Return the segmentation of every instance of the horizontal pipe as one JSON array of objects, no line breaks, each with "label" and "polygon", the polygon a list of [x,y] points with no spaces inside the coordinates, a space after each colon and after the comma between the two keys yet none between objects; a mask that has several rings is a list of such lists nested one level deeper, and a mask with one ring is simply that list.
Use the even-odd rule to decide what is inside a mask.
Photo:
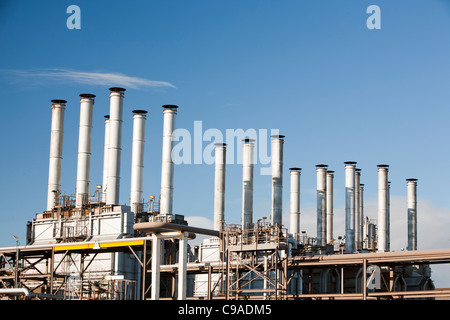
[{"label": "horizontal pipe", "polygon": [[220,232],[216,230],[200,228],[173,223],[163,222],[143,222],[134,224],[133,229],[137,231],[146,232],[150,232],[154,231],[159,232],[162,230],[173,230],[190,232],[213,236],[219,236]]}]

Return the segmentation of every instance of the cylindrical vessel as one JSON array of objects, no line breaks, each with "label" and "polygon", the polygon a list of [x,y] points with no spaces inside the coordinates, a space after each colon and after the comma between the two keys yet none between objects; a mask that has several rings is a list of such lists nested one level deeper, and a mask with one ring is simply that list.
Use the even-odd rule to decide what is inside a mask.
[{"label": "cylindrical vessel", "polygon": [[346,193],[345,210],[346,213],[345,218],[345,238],[346,236],[345,245],[345,251],[348,253],[353,253],[355,250],[355,168],[356,162],[348,161],[344,163],[345,165],[345,195]]},{"label": "cylindrical vessel", "polygon": [[334,239],[333,238],[333,210],[334,202],[333,204],[334,197],[333,193],[334,175],[334,171],[328,170],[326,176],[326,242],[328,243],[332,243]]},{"label": "cylindrical vessel", "polygon": [[131,176],[130,199],[131,212],[140,213],[142,212],[143,196],[143,181],[144,159],[145,131],[146,115],[148,111],[142,110],[133,110],[133,125],[132,148],[132,165]]},{"label": "cylindrical vessel", "polygon": [[408,232],[408,243],[407,250],[417,250],[417,179],[410,178],[412,179],[406,179],[407,183],[407,210]]},{"label": "cylindrical vessel", "polygon": [[121,151],[122,135],[123,113],[123,101],[125,89],[114,87],[109,89],[110,91],[110,108],[109,131],[108,160],[108,174],[106,196],[106,205],[115,205],[119,204],[120,188],[120,179]]},{"label": "cylindrical vessel", "polygon": [[243,162],[242,166],[243,170],[242,183],[242,229],[248,229],[253,221],[253,173],[254,163],[253,159],[254,153],[254,139],[243,139]]},{"label": "cylindrical vessel", "polygon": [[388,251],[387,240],[387,221],[388,199],[388,165],[380,164],[382,165],[378,165],[378,218],[377,225],[378,229],[377,236],[377,252],[383,252]]},{"label": "cylindrical vessel", "polygon": [[89,186],[91,149],[92,129],[92,122],[94,101],[95,95],[91,94],[80,94],[80,113],[79,130],[78,153],[77,172],[76,195],[76,208],[82,208],[82,206],[87,204],[89,193]]},{"label": "cylindrical vessel", "polygon": [[289,169],[290,171],[290,226],[289,230],[294,236],[300,233],[300,186],[301,168],[294,167]]},{"label": "cylindrical vessel", "polygon": [[50,146],[49,167],[48,188],[47,211],[53,210],[57,204],[61,190],[61,177],[62,157],[63,145],[64,123],[64,113],[67,100],[52,100],[52,111],[51,134]]},{"label": "cylindrical vessel", "polygon": [[318,164],[320,165],[316,165],[317,187],[317,244],[322,246],[326,244],[326,236],[327,232],[326,227],[327,229],[326,222],[326,214],[327,210],[326,203],[327,205],[326,198],[326,179],[327,165],[323,164]]},{"label": "cylindrical vessel", "polygon": [[224,211],[225,213],[225,182],[226,160],[226,143],[215,143],[215,169],[214,204],[214,230],[221,231],[223,230],[223,226],[225,222]]},{"label": "cylindrical vessel", "polygon": [[172,215],[173,205],[173,195],[174,165],[171,153],[172,153],[173,143],[173,132],[175,129],[175,122],[178,106],[174,105],[163,105],[164,110],[163,114],[164,118],[163,131],[162,159],[161,178],[161,189],[160,210],[160,214],[167,216]]},{"label": "cylindrical vessel", "polygon": [[272,153],[271,157],[272,173],[272,202],[271,211],[272,225],[282,226],[282,190],[283,184],[282,180],[283,172],[283,151],[284,137],[286,136],[280,135],[272,135],[271,145]]}]

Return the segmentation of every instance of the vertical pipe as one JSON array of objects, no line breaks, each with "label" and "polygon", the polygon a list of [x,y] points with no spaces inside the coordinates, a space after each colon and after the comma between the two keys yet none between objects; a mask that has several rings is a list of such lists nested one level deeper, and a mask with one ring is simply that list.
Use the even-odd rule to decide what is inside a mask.
[{"label": "vertical pipe", "polygon": [[386,241],[387,251],[390,251],[390,183],[392,182],[388,181],[387,192],[387,208],[386,213],[387,211],[386,220]]},{"label": "vertical pipe", "polygon": [[64,117],[65,105],[67,101],[63,100],[52,100],[52,110],[51,133],[50,147],[49,166],[48,191],[47,206],[47,211],[54,209],[57,204],[61,190],[61,173],[62,157],[63,145],[64,123]]},{"label": "vertical pipe", "polygon": [[94,101],[95,95],[91,94],[80,94],[80,115],[79,130],[78,153],[77,172],[76,195],[76,208],[80,208],[87,202],[89,193],[90,161],[91,155],[92,122]]},{"label": "vertical pipe", "polygon": [[360,202],[360,185],[361,169],[357,168],[355,170],[355,250],[360,251],[361,249],[361,221]]},{"label": "vertical pipe", "polygon": [[131,177],[130,200],[131,212],[136,213],[142,212],[143,194],[143,180],[144,158],[145,134],[145,124],[147,111],[143,110],[133,110],[133,126],[132,149],[132,162]]},{"label": "vertical pipe", "polygon": [[225,208],[225,182],[226,160],[226,143],[215,143],[215,175],[214,198],[214,230],[222,231],[225,220],[224,216]]},{"label": "vertical pipe", "polygon": [[363,195],[364,189],[364,184],[360,184],[359,200],[360,208],[360,218],[361,218],[360,222],[361,242],[361,248],[364,248],[364,244],[366,236],[366,232],[364,231],[365,227],[364,218],[364,199]]},{"label": "vertical pipe", "polygon": [[388,165],[380,164],[382,165],[378,165],[378,225],[377,242],[378,252],[387,252],[387,206],[388,172]]},{"label": "vertical pipe", "polygon": [[290,226],[289,230],[294,236],[300,233],[300,184],[301,168],[294,167],[289,169],[290,171]]},{"label": "vertical pipe", "polygon": [[102,202],[106,202],[106,192],[107,188],[108,172],[108,159],[109,139],[109,121],[110,115],[106,115],[104,116],[105,120],[105,125],[104,146],[104,152],[103,167],[102,198]]},{"label": "vertical pipe", "polygon": [[175,117],[177,113],[178,106],[174,105],[163,105],[164,110],[163,112],[164,120],[163,135],[162,156],[161,185],[160,213],[165,216],[171,216],[173,208],[173,191],[174,169],[174,165],[171,153],[172,153],[173,143],[173,132],[175,129]]},{"label": "vertical pipe", "polygon": [[346,236],[345,245],[345,251],[348,253],[353,253],[355,250],[355,168],[356,162],[348,161],[344,163],[345,165],[345,192],[346,196],[345,209],[346,214],[345,217],[345,238]]},{"label": "vertical pipe", "polygon": [[407,181],[407,206],[408,238],[408,243],[407,250],[417,250],[417,179],[411,179],[413,178],[405,180]]},{"label": "vertical pipe", "polygon": [[272,176],[272,200],[271,211],[272,225],[282,226],[282,193],[283,159],[283,153],[284,135],[273,135],[271,142],[271,154]]},{"label": "vertical pipe", "polygon": [[152,269],[151,276],[152,280],[151,287],[151,300],[159,300],[160,296],[160,275],[161,253],[161,239],[156,234],[152,234]]},{"label": "vertical pipe", "polygon": [[254,155],[254,139],[243,139],[243,167],[242,190],[242,229],[248,229],[253,220],[253,171],[254,163],[253,159]]},{"label": "vertical pipe", "polygon": [[322,246],[326,244],[326,214],[327,210],[326,205],[326,179],[327,165],[323,164],[318,164],[320,165],[316,165],[317,181],[317,244]]},{"label": "vertical pipe", "polygon": [[[179,240],[179,252],[178,275],[178,295],[177,300],[185,300],[186,298],[187,273],[187,243],[188,241],[186,232],[183,232]],[[208,293],[210,290],[208,288]]]},{"label": "vertical pipe", "polygon": [[106,195],[106,205],[115,205],[119,204],[120,182],[121,147],[122,137],[123,111],[123,101],[125,89],[114,87],[109,89],[110,91],[110,108],[109,131],[108,162],[108,175]]},{"label": "vertical pipe", "polygon": [[333,238],[333,213],[334,205],[333,201],[334,196],[333,193],[334,175],[334,171],[333,171],[328,170],[326,176],[326,222],[327,227],[326,232],[326,242],[328,243],[332,243],[334,239]]}]

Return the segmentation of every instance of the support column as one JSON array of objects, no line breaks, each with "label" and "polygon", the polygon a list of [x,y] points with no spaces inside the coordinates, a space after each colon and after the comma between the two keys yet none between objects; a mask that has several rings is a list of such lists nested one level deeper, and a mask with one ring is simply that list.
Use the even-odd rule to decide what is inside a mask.
[{"label": "support column", "polygon": [[178,276],[178,300],[185,300],[186,298],[187,272],[187,241],[188,241],[186,232],[182,232],[184,233],[180,236],[179,243],[179,253]]},{"label": "support column", "polygon": [[152,237],[152,273],[151,296],[151,300],[159,300],[160,296],[160,275],[161,253],[161,239],[157,235],[153,234]]}]

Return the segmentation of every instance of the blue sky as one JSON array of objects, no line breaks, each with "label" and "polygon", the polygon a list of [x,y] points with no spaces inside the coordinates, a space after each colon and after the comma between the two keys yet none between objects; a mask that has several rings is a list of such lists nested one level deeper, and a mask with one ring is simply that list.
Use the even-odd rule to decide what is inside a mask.
[{"label": "blue sky", "polygon": [[[145,195],[159,194],[162,132],[162,104],[180,105],[176,127],[193,131],[194,121],[202,121],[203,129],[278,129],[285,136],[284,155],[284,216],[289,212],[288,167],[303,167],[301,182],[302,229],[315,236],[316,164],[326,163],[335,173],[336,233],[343,232],[344,180],[344,161],[356,161],[361,169],[369,218],[376,219],[377,165],[384,162],[390,165],[389,178],[391,182],[393,251],[406,246],[406,178],[418,178],[419,249],[449,248],[450,242],[449,160],[450,76],[450,1],[439,0],[419,1],[346,0],[296,1],[132,1],[5,1],[0,2],[0,80],[1,104],[0,123],[2,222],[0,226],[0,246],[16,245],[12,235],[18,235],[24,245],[26,222],[46,208],[51,111],[51,99],[67,99],[62,170],[62,191],[71,194],[75,192],[80,93],[96,93],[91,164],[91,188],[102,182],[103,140],[103,116],[109,112],[109,86],[125,86],[121,192],[121,203],[128,203],[131,168],[132,109],[148,110],[145,153]],[[206,225],[212,221],[214,166],[192,164],[175,166],[174,211],[189,217],[197,217]],[[241,165],[227,165],[226,198],[226,219],[228,223],[239,223],[241,211]],[[270,215],[270,176],[255,174],[255,218]],[[74,3],[81,8],[81,30],[68,30],[66,8]],[[381,8],[381,30],[368,30],[366,8],[373,3]],[[107,74],[108,81],[101,81],[94,74]],[[94,82],[80,76],[80,72],[93,77]]]}]

